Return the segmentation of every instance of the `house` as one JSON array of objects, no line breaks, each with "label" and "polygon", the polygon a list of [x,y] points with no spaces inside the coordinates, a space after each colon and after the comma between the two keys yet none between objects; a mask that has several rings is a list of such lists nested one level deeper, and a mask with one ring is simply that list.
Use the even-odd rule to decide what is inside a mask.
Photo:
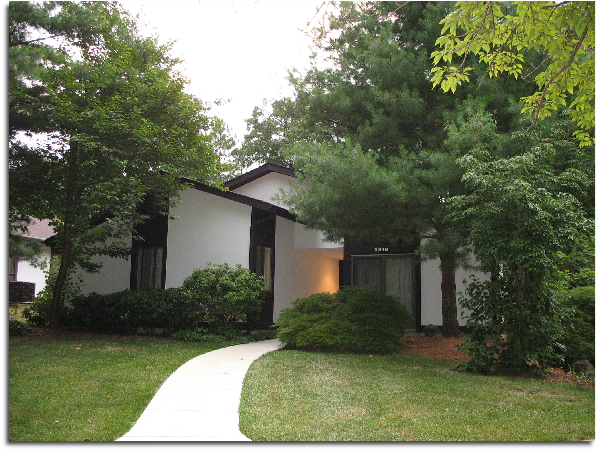
[{"label": "house", "polygon": [[[16,303],[30,302],[45,286],[46,281],[44,269],[27,261],[22,261],[15,257],[9,256],[8,264],[9,278],[9,301]],[[18,234],[26,238],[39,241],[44,241],[54,234],[54,229],[49,224],[49,220],[43,220],[31,219],[26,231]],[[42,262],[47,265],[51,257],[51,247],[45,244],[40,258]]]},{"label": "house", "polygon": [[[293,171],[273,164],[266,164],[225,183],[228,190],[224,191],[190,180],[191,187],[182,192],[179,204],[170,210],[171,220],[156,213],[137,230],[144,241],[134,241],[131,260],[97,257],[104,263],[101,272],[93,274],[81,274],[83,293],[95,292],[101,294],[130,289],[155,289],[179,287],[195,268],[213,264],[241,265],[264,277],[268,292],[261,319],[262,323],[274,323],[284,309],[290,308],[294,300],[319,292],[335,292],[342,286],[371,284],[381,292],[399,298],[415,316],[417,328],[429,324],[441,325],[441,278],[438,260],[421,262],[414,256],[415,247],[375,246],[345,246],[340,242],[326,242],[321,231],[309,229],[273,197],[297,179]],[[457,277],[459,291],[468,274],[458,270]],[[460,325],[465,326],[465,319],[460,319]]]}]

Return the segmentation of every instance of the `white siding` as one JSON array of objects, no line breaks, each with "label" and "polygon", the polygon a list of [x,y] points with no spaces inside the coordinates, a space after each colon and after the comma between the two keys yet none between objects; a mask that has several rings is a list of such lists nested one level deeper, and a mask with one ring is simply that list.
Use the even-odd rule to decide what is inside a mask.
[{"label": "white siding", "polygon": [[[46,282],[44,268],[35,267],[25,261],[19,261],[17,272],[16,281],[28,282],[35,283],[35,296],[45,287]],[[48,264],[51,256],[51,251],[50,247],[44,246],[42,258],[46,265]]]},{"label": "white siding", "polygon": [[[421,326],[432,324],[435,325],[442,325],[442,307],[440,259],[421,262]],[[463,281],[470,279],[470,275],[473,274],[479,279],[484,280],[489,278],[486,274],[470,270],[458,269],[455,276],[456,280],[456,292],[459,299],[460,293],[464,293],[466,287]],[[458,321],[461,327],[466,325],[467,319],[461,317],[462,309],[458,304]]]},{"label": "white siding", "polygon": [[94,292],[101,295],[130,289],[130,259],[117,258],[113,258],[106,256],[96,256],[92,258],[92,262],[102,262],[102,267],[99,272],[90,274],[79,269],[75,275],[80,277],[82,281],[81,286],[81,294],[88,294]]},{"label": "white siding", "polygon": [[[277,321],[280,312],[292,306],[292,302],[299,298],[303,298],[315,293],[326,292],[335,293],[339,288],[339,260],[343,258],[343,248],[316,248],[321,243],[315,240],[309,242],[315,248],[295,248],[300,241],[305,246],[304,236],[308,235],[303,225],[278,217],[276,224],[275,286],[274,291],[275,298],[274,311],[274,321]],[[312,231],[311,237],[316,236],[318,232]]]},{"label": "white siding", "polygon": [[231,266],[239,265],[248,268],[249,262],[250,230],[252,207],[192,188],[181,192],[181,201],[178,207],[172,209],[171,214],[178,217],[169,221],[168,242],[166,266],[166,288],[181,286],[183,280],[189,276],[195,268],[204,267],[209,263],[218,264],[227,263]]},{"label": "white siding", "polygon": [[280,189],[287,191],[289,190],[289,183],[296,183],[296,178],[278,173],[272,172],[233,190],[233,192],[266,202],[275,204],[282,207],[286,207],[280,202],[275,202],[271,199],[276,195],[280,193]]}]

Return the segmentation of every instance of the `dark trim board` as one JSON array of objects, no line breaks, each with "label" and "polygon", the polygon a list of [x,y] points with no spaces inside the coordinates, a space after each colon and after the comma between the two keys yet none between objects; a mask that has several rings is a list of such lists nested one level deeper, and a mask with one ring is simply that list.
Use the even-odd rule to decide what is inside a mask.
[{"label": "dark trim board", "polygon": [[270,173],[277,173],[296,178],[295,170],[269,163],[263,165],[231,180],[225,183],[224,186],[232,190],[240,187]]},{"label": "dark trim board", "polygon": [[284,218],[296,222],[296,216],[285,209],[272,204],[236,193],[230,191],[226,191],[206,185],[202,183],[188,179],[181,179],[182,183],[190,184],[195,189],[221,197],[233,201],[253,207],[264,211],[273,212],[277,215]]}]

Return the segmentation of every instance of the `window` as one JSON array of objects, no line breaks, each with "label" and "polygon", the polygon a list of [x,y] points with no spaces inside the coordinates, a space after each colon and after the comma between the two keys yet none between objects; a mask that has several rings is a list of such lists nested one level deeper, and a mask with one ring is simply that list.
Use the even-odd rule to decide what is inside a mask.
[{"label": "window", "polygon": [[272,248],[258,245],[256,247],[256,252],[255,271],[256,275],[263,277],[265,285],[267,292],[271,292],[272,290],[273,273],[272,272],[273,267],[272,260],[273,253]]},{"label": "window", "polygon": [[14,257],[9,257],[9,281],[16,281],[17,279],[18,259]]},{"label": "window", "polygon": [[144,290],[148,290],[163,289],[164,250],[163,247],[137,247],[134,254],[136,268],[133,289]]},{"label": "window", "polygon": [[353,285],[358,286],[371,286],[378,292],[382,294],[394,297],[404,305],[410,312],[415,319],[417,317],[416,260],[415,255],[411,254],[405,254],[403,255],[385,255],[363,256],[353,256]]}]

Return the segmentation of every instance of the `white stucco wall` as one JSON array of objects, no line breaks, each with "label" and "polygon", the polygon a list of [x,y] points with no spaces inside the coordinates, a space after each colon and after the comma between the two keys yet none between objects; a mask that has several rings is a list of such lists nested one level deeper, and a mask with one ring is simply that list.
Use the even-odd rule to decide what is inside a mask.
[{"label": "white stucco wall", "polygon": [[[437,325],[442,325],[441,275],[439,259],[421,262],[421,326],[430,324]],[[480,280],[488,279],[488,275],[472,270],[458,269],[455,276],[456,280],[456,291],[458,298],[460,293],[464,293],[466,287],[462,281],[470,279],[470,275],[473,274]],[[462,311],[467,312],[460,307],[458,301],[458,321],[461,327],[466,325],[467,319],[462,317]]]},{"label": "white stucco wall", "polygon": [[[310,236],[313,240],[303,240],[304,236],[308,236],[303,225],[278,217],[276,224],[275,284],[274,291],[275,298],[274,311],[274,321],[277,321],[280,312],[291,307],[294,300],[321,292],[336,292],[339,288],[339,260],[343,258],[343,248],[330,247],[326,248],[317,248],[318,243],[315,238],[318,232],[313,231]],[[313,247],[297,248],[297,244],[305,246],[308,241]]]},{"label": "white stucco wall", "polygon": [[279,194],[281,189],[288,191],[289,187],[288,183],[291,182],[295,183],[297,178],[273,172],[272,172],[257,179],[249,183],[234,189],[233,192],[266,202],[275,204],[282,207],[286,207],[280,202],[275,202],[271,199],[276,195]]},{"label": "white stucco wall", "polygon": [[92,262],[98,262],[102,263],[102,267],[98,273],[87,273],[79,269],[74,276],[81,278],[81,294],[88,294],[94,292],[98,294],[107,294],[130,289],[130,259],[117,258],[113,258],[106,256],[97,256],[92,258]]},{"label": "white stucco wall", "polygon": [[251,207],[243,204],[195,189],[190,188],[181,193],[181,201],[177,207],[171,210],[171,214],[178,217],[169,221],[168,242],[166,266],[166,288],[181,286],[183,280],[189,276],[195,268],[204,267],[209,263],[218,264],[227,263],[231,266],[240,265],[248,268],[249,264],[250,231],[251,219]]},{"label": "white stucco wall", "polygon": [[[44,268],[40,267],[35,267],[26,261],[19,261],[17,270],[16,281],[28,282],[35,283],[35,296],[45,287],[46,282]],[[42,259],[46,265],[49,264],[51,253],[50,247],[44,246]]]}]

